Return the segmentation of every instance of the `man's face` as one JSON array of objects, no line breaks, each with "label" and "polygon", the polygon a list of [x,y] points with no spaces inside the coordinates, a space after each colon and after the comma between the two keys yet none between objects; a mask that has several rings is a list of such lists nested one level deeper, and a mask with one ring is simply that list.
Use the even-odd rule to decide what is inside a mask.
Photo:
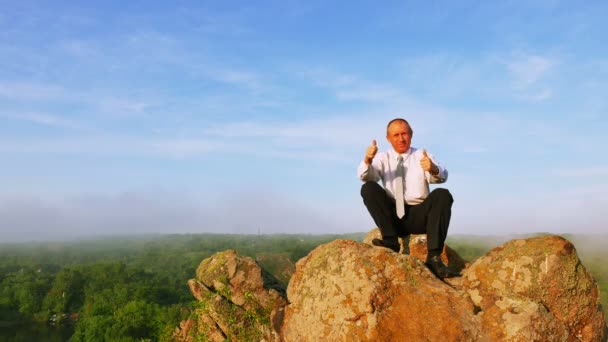
[{"label": "man's face", "polygon": [[395,121],[388,127],[387,132],[387,139],[391,144],[394,149],[397,153],[405,153],[410,147],[412,137],[408,125],[401,121]]}]

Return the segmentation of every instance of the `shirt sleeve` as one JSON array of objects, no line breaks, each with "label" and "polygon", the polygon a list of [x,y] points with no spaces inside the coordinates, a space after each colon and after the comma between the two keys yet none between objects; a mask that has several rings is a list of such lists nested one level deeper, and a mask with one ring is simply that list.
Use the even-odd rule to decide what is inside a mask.
[{"label": "shirt sleeve", "polygon": [[429,157],[432,161],[438,168],[439,169],[439,173],[437,175],[433,175],[429,172],[425,172],[426,180],[427,178],[428,183],[434,184],[438,184],[446,182],[448,177],[448,172],[446,168],[444,167],[438,162],[436,160],[433,156],[429,154]]},{"label": "shirt sleeve", "polygon": [[371,164],[367,165],[364,161],[361,161],[357,170],[359,179],[364,182],[370,181],[377,182],[380,180],[380,172],[378,166],[374,164],[377,164],[375,159]]}]

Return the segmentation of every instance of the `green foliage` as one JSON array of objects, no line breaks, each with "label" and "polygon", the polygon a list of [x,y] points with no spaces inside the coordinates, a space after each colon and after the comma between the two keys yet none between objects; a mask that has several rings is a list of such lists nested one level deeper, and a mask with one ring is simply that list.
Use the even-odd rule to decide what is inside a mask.
[{"label": "green foliage", "polygon": [[51,289],[46,296],[43,305],[43,309],[48,312],[56,313],[73,312],[78,311],[84,302],[84,288],[86,279],[84,275],[80,270],[67,267],[60,270],[56,275]]},{"label": "green foliage", "polygon": [[50,287],[50,283],[52,280],[52,276],[39,270],[25,269],[23,268],[18,271],[5,274],[0,285],[0,307],[5,315],[7,311],[12,311],[17,313],[22,316],[31,317],[40,312],[43,300]]}]

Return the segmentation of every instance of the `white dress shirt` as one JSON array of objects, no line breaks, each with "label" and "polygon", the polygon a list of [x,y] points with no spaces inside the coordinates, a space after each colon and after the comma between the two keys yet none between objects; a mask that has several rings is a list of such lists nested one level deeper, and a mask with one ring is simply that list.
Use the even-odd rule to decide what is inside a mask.
[{"label": "white dress shirt", "polygon": [[[440,165],[431,154],[427,153],[429,157],[438,168],[440,172],[436,175],[432,175],[428,172],[423,170],[420,164],[424,151],[411,147],[408,151],[402,154],[405,170],[404,197],[406,203],[410,205],[414,205],[422,203],[429,193],[429,183],[442,183],[446,181],[448,176],[447,170]],[[358,168],[358,176],[363,182],[370,181],[377,182],[382,179],[383,185],[389,196],[394,198],[396,170],[399,155],[395,150],[391,150],[376,154],[372,164],[367,165],[363,160]]]}]

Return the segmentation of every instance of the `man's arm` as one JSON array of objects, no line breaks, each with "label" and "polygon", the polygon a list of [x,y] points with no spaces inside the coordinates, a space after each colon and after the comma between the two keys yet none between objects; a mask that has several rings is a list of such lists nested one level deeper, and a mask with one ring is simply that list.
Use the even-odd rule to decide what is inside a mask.
[{"label": "man's arm", "polygon": [[359,178],[363,181],[372,181],[376,182],[380,180],[379,173],[374,166],[373,163],[374,158],[378,150],[376,140],[373,140],[371,145],[367,148],[365,156],[358,168],[358,174]]},{"label": "man's arm", "polygon": [[447,180],[448,174],[447,169],[443,168],[439,164],[435,163],[432,157],[427,154],[426,150],[422,150],[422,156],[420,162],[421,168],[426,172],[427,178],[428,183],[443,183]]}]

